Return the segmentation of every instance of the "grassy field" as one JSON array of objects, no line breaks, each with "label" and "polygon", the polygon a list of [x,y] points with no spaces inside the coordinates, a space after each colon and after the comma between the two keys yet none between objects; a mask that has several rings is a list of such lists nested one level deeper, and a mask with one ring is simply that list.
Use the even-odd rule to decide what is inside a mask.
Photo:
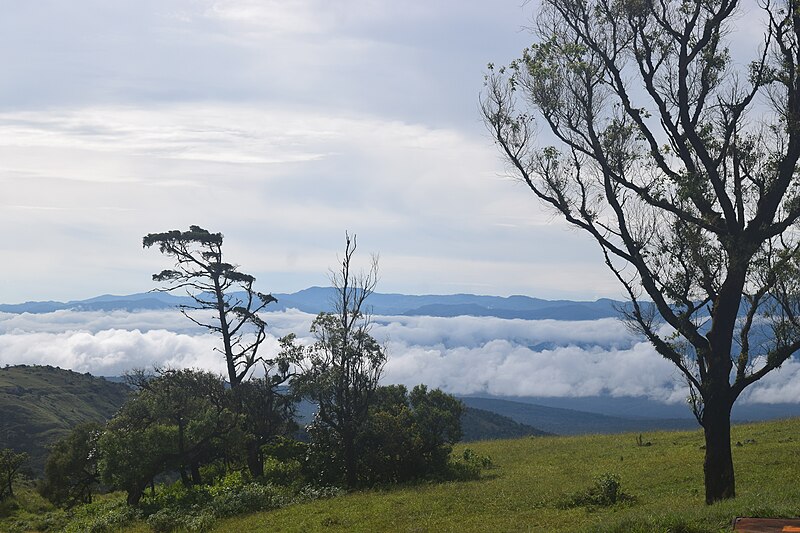
[{"label": "grassy field", "polygon": [[[738,497],[733,501],[706,507],[704,503],[702,476],[702,432],[661,432],[642,435],[651,446],[637,446],[635,434],[574,437],[540,437],[469,444],[476,453],[491,455],[494,465],[477,481],[429,484],[355,494],[293,506],[276,511],[219,521],[214,532],[318,531],[475,532],[519,531],[550,532],[596,531],[655,532],[704,532],[731,531],[731,520],[737,516],[800,517],[800,419],[734,426],[733,441],[743,445],[734,447]],[[623,491],[635,499],[608,507],[564,507],[570,496],[591,486],[594,478],[606,472],[619,475]]]},{"label": "grassy field", "polygon": [[[493,466],[483,472],[479,480],[421,484],[354,493],[339,497],[293,505],[274,511],[247,515],[216,521],[212,532],[378,532],[501,532],[512,531],[557,532],[595,531],[599,532],[688,533],[731,531],[731,522],[735,516],[800,517],[800,419],[734,426],[733,432],[734,452],[738,498],[708,507],[704,503],[702,476],[702,432],[654,432],[641,435],[646,446],[637,445],[637,434],[571,437],[531,437],[475,443],[459,446],[455,453],[462,453],[465,447],[492,458]],[[29,488],[20,487],[18,499],[0,504],[0,531],[33,531],[32,527],[59,530],[46,524],[70,522],[69,531],[82,531],[86,529],[52,508]],[[622,491],[632,498],[612,506],[570,505],[575,495],[587,491],[597,477],[610,473],[619,477]],[[101,513],[104,500],[118,509],[125,495],[115,494],[99,497],[94,512],[95,523],[104,523]],[[128,533],[146,533],[152,531],[146,523],[137,521],[124,530]],[[43,524],[21,528],[11,526],[27,516],[27,524]],[[93,531],[119,531],[119,523]]]}]

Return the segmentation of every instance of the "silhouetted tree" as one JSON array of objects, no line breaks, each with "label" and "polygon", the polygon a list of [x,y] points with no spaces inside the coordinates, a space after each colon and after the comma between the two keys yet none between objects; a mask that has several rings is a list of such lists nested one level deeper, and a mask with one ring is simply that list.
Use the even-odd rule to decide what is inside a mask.
[{"label": "silhouetted tree", "polygon": [[[356,486],[358,478],[357,436],[364,426],[386,359],[384,348],[370,335],[371,324],[365,301],[375,289],[378,278],[378,259],[375,255],[367,272],[355,272],[352,261],[357,245],[355,236],[346,235],[346,246],[340,270],[333,272],[331,279],[335,292],[332,312],[320,313],[312,323],[311,330],[317,341],[306,350],[302,373],[295,382],[301,393],[318,405],[318,411],[309,433],[313,435],[325,435],[340,448],[345,482],[351,488]],[[297,352],[293,336],[283,339],[285,353]]]},{"label": "silhouetted tree", "polygon": [[[153,280],[166,284],[157,290],[166,292],[183,288],[194,301],[194,305],[180,305],[181,311],[193,322],[221,336],[223,343],[222,352],[226,361],[228,376],[231,387],[238,386],[260,359],[258,349],[266,337],[265,331],[266,323],[257,315],[270,303],[277,300],[269,294],[263,294],[253,289],[254,277],[239,271],[237,266],[223,261],[222,245],[224,236],[220,233],[212,233],[197,226],[190,226],[189,231],[183,232],[179,230],[149,234],[143,238],[143,247],[148,248],[157,244],[160,252],[176,260],[174,267],[153,275]],[[201,311],[212,311],[215,318],[210,322]]]},{"label": "silhouetted tree", "polygon": [[[761,16],[747,15],[752,24],[763,19],[766,28],[753,62],[732,61],[727,43],[743,20],[737,13],[738,1],[544,0],[533,30],[537,41],[507,68],[489,69],[481,105],[485,121],[511,168],[532,193],[570,224],[590,234],[600,246],[606,263],[631,298],[625,318],[677,367],[689,385],[694,412],[705,433],[705,497],[709,503],[736,495],[730,444],[730,411],[744,389],[778,367],[800,348],[800,311],[798,291],[800,192],[797,167],[800,148],[800,5],[795,1],[761,2]],[[538,137],[536,121],[541,120],[548,134]]]}]

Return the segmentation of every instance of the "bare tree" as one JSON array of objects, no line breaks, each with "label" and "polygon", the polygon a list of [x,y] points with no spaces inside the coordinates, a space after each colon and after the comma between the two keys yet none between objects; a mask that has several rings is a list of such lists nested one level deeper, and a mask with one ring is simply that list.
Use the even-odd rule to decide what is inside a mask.
[{"label": "bare tree", "polygon": [[[759,51],[746,68],[731,59],[727,44],[738,8],[736,0],[545,0],[532,29],[537,41],[505,69],[489,67],[481,108],[486,124],[514,173],[547,207],[597,240],[606,263],[631,298],[625,318],[677,367],[689,385],[694,412],[705,433],[705,494],[707,503],[735,496],[735,486],[730,444],[730,411],[743,390],[779,366],[800,348],[798,288],[800,194],[796,168],[800,154],[800,6],[797,1],[760,1],[765,27]],[[547,137],[537,135],[537,120],[545,127]]]},{"label": "bare tree", "polygon": [[[366,272],[354,272],[352,259],[357,247],[356,236],[346,235],[346,246],[340,270],[332,272],[331,279],[336,294],[332,302],[333,312],[319,314],[312,324],[311,331],[317,341],[306,350],[304,373],[296,382],[303,393],[319,406],[313,430],[331,433],[341,450],[341,455],[346,485],[352,489],[358,482],[358,461],[357,438],[366,421],[369,408],[373,402],[386,359],[385,349],[370,335],[371,323],[365,301],[374,292],[378,279],[378,257],[373,255],[370,267]],[[291,336],[283,340],[285,354],[297,349]]]},{"label": "bare tree", "polygon": [[[277,301],[272,295],[260,293],[252,288],[256,277],[239,271],[237,266],[223,261],[222,246],[224,236],[220,233],[213,233],[197,226],[190,226],[189,231],[183,232],[176,230],[145,235],[142,245],[146,248],[157,245],[162,253],[174,259],[175,267],[153,275],[153,281],[165,283],[163,287],[156,289],[165,292],[182,289],[192,298],[194,304],[180,306],[181,312],[194,323],[220,335],[223,342],[221,353],[225,356],[229,382],[232,388],[238,386],[258,362],[263,360],[258,355],[258,349],[266,337],[266,324],[258,315],[269,303]],[[203,315],[202,311],[212,311],[215,316],[214,321],[208,321]]]}]

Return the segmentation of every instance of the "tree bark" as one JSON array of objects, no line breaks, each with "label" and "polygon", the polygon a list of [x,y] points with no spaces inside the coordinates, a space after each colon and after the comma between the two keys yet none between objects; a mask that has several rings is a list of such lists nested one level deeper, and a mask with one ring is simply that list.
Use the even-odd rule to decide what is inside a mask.
[{"label": "tree bark", "polygon": [[149,482],[148,478],[135,481],[131,485],[127,490],[127,504],[131,506],[137,506]]},{"label": "tree bark", "polygon": [[356,487],[358,478],[357,473],[357,459],[355,451],[355,447],[354,436],[347,434],[349,435],[343,435],[343,451],[345,467],[345,478],[347,489],[352,489]]},{"label": "tree bark", "polygon": [[711,504],[726,499],[735,498],[735,483],[734,470],[731,451],[730,426],[730,415],[732,403],[723,399],[709,398],[704,405],[703,418],[705,445],[704,475],[706,503]]},{"label": "tree bark", "polygon": [[253,478],[259,478],[264,476],[264,470],[263,458],[260,450],[260,439],[256,439],[248,443],[247,448],[247,462],[248,468]]},{"label": "tree bark", "polygon": [[198,486],[202,484],[202,479],[200,471],[198,462],[193,462],[191,465],[191,479],[193,485]]}]

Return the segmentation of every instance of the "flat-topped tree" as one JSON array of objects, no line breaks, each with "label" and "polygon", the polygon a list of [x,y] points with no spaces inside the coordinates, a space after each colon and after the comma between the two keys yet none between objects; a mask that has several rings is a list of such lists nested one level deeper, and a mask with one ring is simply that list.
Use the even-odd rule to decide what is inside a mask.
[{"label": "flat-topped tree", "polygon": [[[626,319],[675,365],[688,384],[694,412],[706,435],[705,494],[708,503],[735,496],[735,485],[730,443],[730,411],[743,390],[779,366],[800,348],[799,268],[800,179],[800,1],[762,1],[743,32],[737,0],[660,0],[543,0],[533,31],[537,41],[506,69],[490,68],[482,101],[484,120],[512,170],[538,199],[573,226],[587,232],[599,245],[606,263],[631,298]],[[748,38],[751,26],[763,22],[764,30],[752,58],[731,59],[728,41]]]},{"label": "flat-topped tree", "polygon": [[[194,323],[220,335],[223,342],[222,352],[225,358],[231,388],[239,385],[255,365],[262,360],[258,355],[258,349],[266,337],[265,329],[266,324],[258,315],[269,303],[277,301],[272,295],[260,293],[252,288],[256,277],[238,271],[238,266],[223,261],[223,235],[193,225],[185,232],[178,230],[148,234],[143,239],[143,247],[147,248],[158,244],[160,252],[174,259],[174,267],[153,275],[152,280],[165,284],[154,290],[166,292],[183,289],[195,304],[180,304],[181,312]],[[209,320],[203,316],[202,311],[212,311],[215,319]]]}]

